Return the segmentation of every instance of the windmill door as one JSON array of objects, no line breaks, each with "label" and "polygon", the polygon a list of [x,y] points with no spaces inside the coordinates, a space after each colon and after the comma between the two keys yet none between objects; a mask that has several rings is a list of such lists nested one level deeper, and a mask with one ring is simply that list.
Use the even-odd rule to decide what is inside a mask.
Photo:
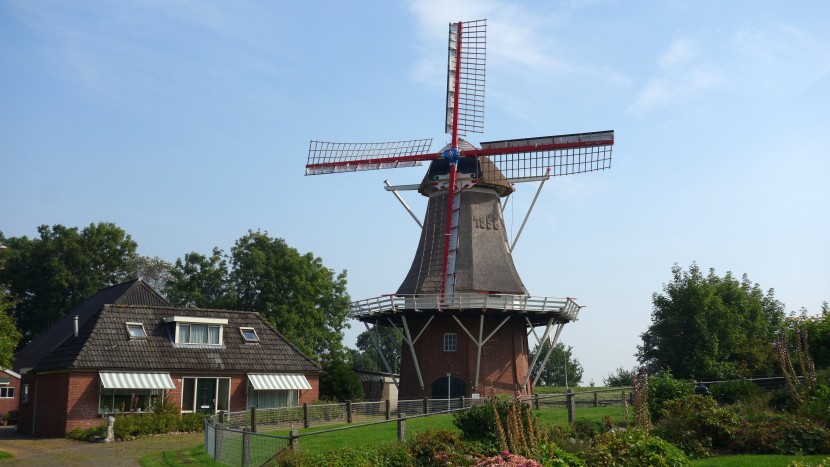
[{"label": "windmill door", "polygon": [[448,393],[448,378],[442,377],[434,381],[432,385],[432,399],[443,399],[452,398],[462,397],[467,395],[466,384],[463,380],[452,377]]}]

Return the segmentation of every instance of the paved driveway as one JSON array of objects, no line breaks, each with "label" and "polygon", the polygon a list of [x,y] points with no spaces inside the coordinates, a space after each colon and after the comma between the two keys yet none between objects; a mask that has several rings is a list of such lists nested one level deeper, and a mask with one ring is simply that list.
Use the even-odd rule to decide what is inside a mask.
[{"label": "paved driveway", "polygon": [[0,450],[14,455],[12,459],[0,459],[0,466],[11,465],[39,465],[96,466],[100,465],[115,466],[139,466],[138,459],[149,453],[187,447],[199,444],[203,441],[203,433],[169,435],[144,438],[127,442],[107,443],[90,443],[61,438],[44,438],[16,433],[13,427],[0,427]]}]

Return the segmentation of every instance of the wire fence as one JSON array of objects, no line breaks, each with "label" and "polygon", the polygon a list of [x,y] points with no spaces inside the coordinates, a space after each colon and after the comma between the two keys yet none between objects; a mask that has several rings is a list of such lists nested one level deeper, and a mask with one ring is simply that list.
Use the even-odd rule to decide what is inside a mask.
[{"label": "wire fence", "polygon": [[[215,460],[230,465],[262,465],[286,448],[293,449],[297,447],[301,438],[323,436],[337,431],[363,428],[387,423],[391,427],[384,436],[397,437],[400,442],[405,438],[407,420],[457,412],[485,403],[487,399],[459,397],[448,399],[416,399],[412,400],[351,402],[332,404],[312,403],[301,406],[272,409],[253,409],[243,412],[221,412],[205,421],[204,448]],[[539,394],[520,397],[520,401],[531,406],[546,423],[560,424],[573,423],[578,420],[601,421],[607,416],[617,421],[626,416],[625,406],[631,404],[631,387],[583,390],[578,392]],[[764,390],[772,391],[785,385],[784,378],[759,378],[752,381]],[[300,433],[299,428],[320,427],[338,424],[345,426]],[[707,387],[724,381],[702,381]],[[288,435],[267,434],[262,432],[285,432],[287,428]],[[395,423],[398,430],[390,430]]]}]

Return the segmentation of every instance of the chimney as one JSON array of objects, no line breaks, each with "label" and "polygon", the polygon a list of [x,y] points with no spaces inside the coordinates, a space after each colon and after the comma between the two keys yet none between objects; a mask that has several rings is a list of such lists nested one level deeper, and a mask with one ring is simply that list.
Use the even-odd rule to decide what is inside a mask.
[{"label": "chimney", "polygon": [[74,318],[74,337],[78,337],[79,331],[79,319],[78,315],[75,315]]}]

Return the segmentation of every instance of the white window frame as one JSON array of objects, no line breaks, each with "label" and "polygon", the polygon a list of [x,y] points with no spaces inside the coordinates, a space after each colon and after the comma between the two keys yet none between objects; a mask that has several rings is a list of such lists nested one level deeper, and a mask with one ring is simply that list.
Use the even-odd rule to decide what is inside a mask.
[{"label": "white window frame", "polygon": [[13,386],[7,386],[3,385],[5,386],[0,387],[0,398],[5,399],[14,399],[15,397],[15,387]]},{"label": "white window frame", "polygon": [[[213,346],[223,346],[223,336],[224,328],[228,323],[228,319],[194,317],[178,316],[164,318],[165,323],[174,323],[174,342],[178,345],[185,345],[202,346],[206,345]],[[180,324],[193,324],[206,325],[209,327],[212,325],[218,326],[219,334],[218,343],[214,344],[210,343],[198,343],[182,342],[180,334]]]},{"label": "white window frame", "polygon": [[[146,329],[144,327],[143,323],[139,322],[126,322],[125,325],[128,335],[132,339],[146,339],[147,337]],[[133,335],[130,328],[136,329],[140,329],[142,334],[143,335],[137,336]]]},{"label": "white window frame", "polygon": [[[198,409],[194,410],[198,394],[198,379],[214,379],[216,380],[214,400],[214,414],[219,412],[218,406],[219,392],[220,389],[219,380],[228,380],[228,392],[227,407],[224,411],[229,411],[233,389],[232,382],[233,384],[232,378],[228,377],[204,376],[186,376],[181,379],[181,386],[179,406],[181,410],[181,413],[193,413],[198,412]],[[193,387],[193,391],[192,395],[194,406],[187,409],[183,406],[185,395],[185,380],[194,380]]]},{"label": "white window frame", "polygon": [[457,351],[457,333],[445,333],[443,340],[443,352],[453,352]]},{"label": "white window frame", "polygon": [[[251,327],[240,327],[239,329],[244,341],[252,343],[256,342],[260,342],[260,339],[257,333],[255,328]],[[253,334],[254,338],[250,339],[246,336],[246,332],[254,333]]]}]

